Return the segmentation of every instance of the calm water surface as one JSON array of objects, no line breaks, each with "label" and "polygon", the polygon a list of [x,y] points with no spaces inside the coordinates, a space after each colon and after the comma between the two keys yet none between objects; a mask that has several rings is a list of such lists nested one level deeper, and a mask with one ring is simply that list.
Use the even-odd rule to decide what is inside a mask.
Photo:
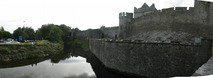
[{"label": "calm water surface", "polygon": [[81,77],[88,78],[96,78],[96,77],[92,69],[90,64],[86,62],[86,59],[82,57],[78,56],[79,57],[71,57],[67,59],[63,60],[58,63],[51,63],[50,59],[36,64],[32,64],[24,66],[8,68],[1,68],[0,70],[0,74],[2,78],[83,78]]},{"label": "calm water surface", "polygon": [[0,62],[0,78],[132,78],[130,77],[126,77],[120,74],[109,71],[105,68],[95,56],[91,54],[91,52],[78,51],[68,48],[69,49],[65,49],[63,53],[58,54],[55,56],[48,57],[35,59],[30,59],[17,61],[9,62]]}]

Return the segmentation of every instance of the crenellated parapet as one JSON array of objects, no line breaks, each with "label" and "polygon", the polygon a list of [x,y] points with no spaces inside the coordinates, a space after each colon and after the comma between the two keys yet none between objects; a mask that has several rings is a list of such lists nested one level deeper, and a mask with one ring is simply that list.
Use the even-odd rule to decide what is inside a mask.
[{"label": "crenellated parapet", "polygon": [[123,12],[122,11],[119,15],[119,27],[118,34],[118,38],[122,38],[120,39],[125,38],[127,37],[129,32],[131,31],[129,31],[130,29],[130,22],[132,21],[133,17],[133,13]]},{"label": "crenellated parapet", "polygon": [[155,11],[157,11],[157,9],[156,9],[154,4],[153,4],[149,7],[145,2],[141,8],[138,8],[134,7],[134,18],[137,18],[145,14]]},{"label": "crenellated parapet", "polygon": [[133,19],[133,13],[124,12],[120,12],[122,13],[119,13],[119,18],[123,19],[124,18]]},{"label": "crenellated parapet", "polygon": [[[213,36],[209,30],[213,28],[213,3],[211,2],[201,1],[195,0],[195,7],[173,7],[160,10],[158,10],[156,9],[154,4],[153,4],[150,6],[148,6],[145,2],[144,5],[140,8],[134,8],[134,16],[133,13],[131,13],[123,12],[119,14],[119,25],[118,36],[120,39],[124,39],[126,38],[142,32],[148,32],[153,30],[160,31],[167,31],[184,32],[198,36],[203,36],[204,33],[206,37],[210,35]],[[200,29],[201,27],[202,26],[205,28]],[[193,30],[191,29],[192,27],[193,29]],[[194,32],[197,31],[199,32]]]}]

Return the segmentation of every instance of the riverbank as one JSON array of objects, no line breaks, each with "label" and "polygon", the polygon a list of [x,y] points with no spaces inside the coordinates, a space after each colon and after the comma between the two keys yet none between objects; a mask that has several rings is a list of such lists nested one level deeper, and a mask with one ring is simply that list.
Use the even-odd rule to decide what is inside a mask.
[{"label": "riverbank", "polygon": [[57,53],[63,50],[63,46],[59,44],[49,43],[51,44],[46,44],[38,45],[40,44],[34,45],[26,44],[22,45],[18,44],[8,44],[0,45],[0,61],[10,61],[26,59],[35,58],[43,57],[56,54]]}]

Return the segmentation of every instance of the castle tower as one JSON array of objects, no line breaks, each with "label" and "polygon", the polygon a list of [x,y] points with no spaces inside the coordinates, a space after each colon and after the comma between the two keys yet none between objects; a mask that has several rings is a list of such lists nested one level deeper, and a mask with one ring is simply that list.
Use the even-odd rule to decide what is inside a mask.
[{"label": "castle tower", "polygon": [[124,12],[120,13],[119,14],[119,27],[118,34],[118,38],[121,39],[127,38],[129,33],[130,33],[130,22],[132,21],[133,17],[133,13],[129,13]]},{"label": "castle tower", "polygon": [[198,0],[194,0],[194,7],[196,7],[198,3]]},{"label": "castle tower", "polygon": [[213,23],[213,3],[211,2],[198,0],[194,0],[194,5],[196,18],[197,18],[200,20],[196,23],[207,24],[213,25],[212,21]]},{"label": "castle tower", "polygon": [[149,7],[145,2],[141,8],[138,8],[134,7],[134,18],[137,18],[145,14],[155,11],[157,11],[157,10],[154,4],[153,4]]}]

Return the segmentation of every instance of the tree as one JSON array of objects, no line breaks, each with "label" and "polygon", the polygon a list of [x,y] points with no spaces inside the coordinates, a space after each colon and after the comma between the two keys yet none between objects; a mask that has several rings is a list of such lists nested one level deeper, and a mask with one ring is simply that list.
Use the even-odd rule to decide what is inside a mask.
[{"label": "tree", "polygon": [[0,29],[0,39],[3,39],[12,38],[12,34],[9,32],[4,30],[4,29],[3,25]]},{"label": "tree", "polygon": [[46,25],[42,25],[42,27],[37,30],[36,33],[36,39],[43,39],[48,40],[55,43],[63,43],[62,37],[63,33],[63,31],[59,28],[60,26],[52,24],[44,24]]},{"label": "tree", "polygon": [[24,30],[24,31],[27,35],[26,39],[29,40],[35,40],[35,33],[34,29],[30,27],[26,27]]},{"label": "tree", "polygon": [[42,39],[49,40],[49,37],[48,39],[50,31],[52,27],[57,26],[53,24],[44,24],[46,25],[42,25],[42,27],[38,30],[39,32],[37,33],[40,33],[40,36]]},{"label": "tree", "polygon": [[48,38],[49,36],[50,41],[52,42],[59,43],[63,43],[62,38],[61,39],[63,31],[59,28],[55,26],[54,26],[52,27],[51,28]]},{"label": "tree", "polygon": [[37,31],[36,29],[35,35],[35,39],[38,40],[42,40],[41,32],[40,31],[40,27]]},{"label": "tree", "polygon": [[1,25],[0,31],[4,31],[4,27],[2,26]]},{"label": "tree", "polygon": [[59,27],[63,32],[62,38],[64,41],[68,39],[71,35],[71,28],[70,27],[65,25],[66,24],[61,24]]},{"label": "tree", "polygon": [[4,38],[3,37],[3,33],[4,32],[0,31],[0,39]]},{"label": "tree", "polygon": [[22,36],[22,41],[24,41],[26,39],[27,35],[19,26],[18,30],[17,28],[13,33],[14,38],[17,39],[19,40],[17,41],[21,41],[19,39],[19,36]]},{"label": "tree", "polygon": [[10,32],[6,31],[2,31],[3,33],[3,38],[7,39],[8,38],[12,38],[12,34]]}]

